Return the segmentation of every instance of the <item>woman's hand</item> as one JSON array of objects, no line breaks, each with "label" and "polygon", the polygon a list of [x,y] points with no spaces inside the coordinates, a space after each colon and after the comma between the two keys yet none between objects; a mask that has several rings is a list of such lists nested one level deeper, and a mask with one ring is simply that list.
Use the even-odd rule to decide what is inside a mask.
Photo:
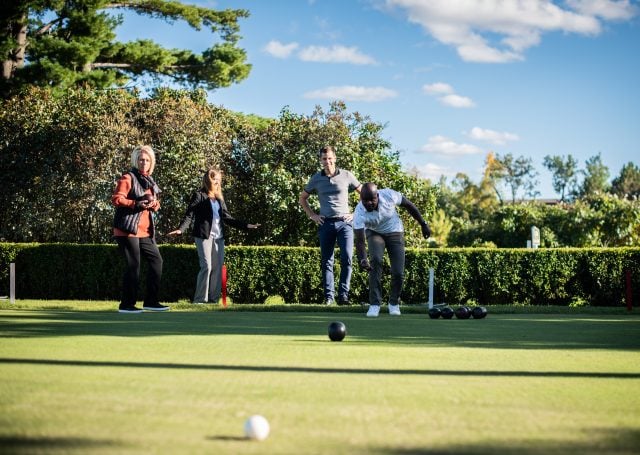
[{"label": "woman's hand", "polygon": [[172,231],[167,234],[168,235],[172,236],[181,235],[182,233],[183,232],[179,229]]},{"label": "woman's hand", "polygon": [[260,224],[248,224],[247,227],[249,229],[255,229],[260,227],[262,225]]},{"label": "woman's hand", "polygon": [[158,211],[160,204],[158,200],[156,199],[147,204],[146,208],[153,211]]}]

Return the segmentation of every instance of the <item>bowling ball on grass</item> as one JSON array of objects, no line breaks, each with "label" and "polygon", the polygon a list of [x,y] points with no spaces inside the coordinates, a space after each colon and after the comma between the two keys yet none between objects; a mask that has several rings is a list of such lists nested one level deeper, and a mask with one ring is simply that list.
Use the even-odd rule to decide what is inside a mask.
[{"label": "bowling ball on grass", "polygon": [[328,336],[331,341],[341,341],[345,338],[346,334],[346,327],[344,323],[337,321],[330,323],[328,330]]}]

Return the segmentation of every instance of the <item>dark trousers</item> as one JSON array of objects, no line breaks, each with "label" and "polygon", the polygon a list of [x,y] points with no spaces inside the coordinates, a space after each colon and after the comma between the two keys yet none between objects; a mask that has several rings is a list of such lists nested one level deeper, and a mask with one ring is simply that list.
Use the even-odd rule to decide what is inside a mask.
[{"label": "dark trousers", "polygon": [[126,263],[123,279],[121,307],[135,306],[136,302],[140,270],[141,258],[144,258],[148,264],[146,291],[144,301],[144,305],[155,305],[159,303],[158,297],[162,272],[163,261],[154,239],[150,238],[122,237],[115,237],[117,243]]},{"label": "dark trousers", "polygon": [[382,280],[385,248],[388,251],[391,271],[391,280],[390,293],[388,303],[391,305],[399,305],[403,286],[405,261],[405,245],[403,232],[395,232],[387,234],[381,234],[367,229],[366,232],[370,261],[372,269],[369,274],[369,303],[372,305],[382,305]]}]

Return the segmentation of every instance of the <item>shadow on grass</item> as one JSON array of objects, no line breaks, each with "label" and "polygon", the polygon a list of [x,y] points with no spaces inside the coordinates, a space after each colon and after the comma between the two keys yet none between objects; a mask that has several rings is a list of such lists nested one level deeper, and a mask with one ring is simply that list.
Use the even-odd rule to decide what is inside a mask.
[{"label": "shadow on grass", "polygon": [[215,435],[211,436],[209,436],[205,439],[212,441],[249,441],[248,437],[237,436]]},{"label": "shadow on grass", "polygon": [[41,437],[43,436],[31,437],[22,435],[18,436],[5,435],[0,437],[0,446],[2,453],[45,453],[54,450],[59,450],[63,451],[72,450],[91,450],[109,448],[115,450],[122,446],[118,442],[110,440],[98,440],[89,438],[71,437]]},{"label": "shadow on grass", "polygon": [[498,377],[546,377],[577,378],[640,379],[640,373],[608,372],[542,371],[450,370],[424,369],[388,369],[354,368],[302,367],[259,365],[192,364],[152,362],[87,361],[79,360],[34,359],[26,358],[6,358],[0,357],[0,365],[18,364],[56,366],[110,367],[133,368],[168,369],[223,371],[264,372],[305,373],[324,374],[391,375],[453,376]]},{"label": "shadow on grass", "polygon": [[395,318],[383,313],[378,319],[365,318],[364,314],[302,313],[228,312],[174,312],[131,314],[120,314],[113,312],[93,312],[50,310],[21,310],[17,311],[0,311],[0,338],[19,338],[97,336],[130,337],[243,335],[295,337],[294,342],[314,342],[327,341],[327,328],[330,321],[340,320],[346,324],[348,334],[344,342],[331,344],[364,343],[391,343],[399,345],[413,345],[515,349],[600,349],[637,350],[640,346],[640,319],[615,316],[530,315],[492,315],[482,320],[430,319],[424,315],[405,315]]},{"label": "shadow on grass", "polygon": [[382,447],[369,450],[370,455],[508,455],[512,454],[523,455],[544,455],[577,454],[581,455],[602,454],[639,454],[640,440],[640,429],[600,429],[589,431],[589,436],[579,441],[550,441],[489,443],[473,445],[451,445],[441,448],[421,447],[396,449],[392,447]]}]

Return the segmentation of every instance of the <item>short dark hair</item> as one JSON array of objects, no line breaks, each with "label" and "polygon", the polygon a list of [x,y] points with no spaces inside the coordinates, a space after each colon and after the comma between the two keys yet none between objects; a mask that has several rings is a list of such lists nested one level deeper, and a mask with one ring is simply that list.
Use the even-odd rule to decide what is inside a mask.
[{"label": "short dark hair", "polygon": [[322,147],[321,147],[318,152],[318,157],[319,157],[324,154],[329,153],[333,153],[335,156],[335,149],[333,146],[327,145]]}]

